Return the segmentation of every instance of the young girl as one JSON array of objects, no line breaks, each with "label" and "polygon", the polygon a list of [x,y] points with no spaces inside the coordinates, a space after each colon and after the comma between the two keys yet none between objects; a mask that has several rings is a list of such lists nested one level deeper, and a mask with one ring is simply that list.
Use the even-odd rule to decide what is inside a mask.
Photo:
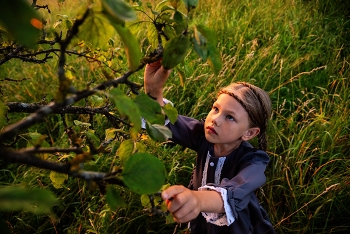
[{"label": "young girl", "polygon": [[[198,234],[211,233],[233,233],[237,234],[258,233],[274,233],[274,230],[265,211],[260,205],[255,194],[256,190],[267,181],[264,172],[270,157],[262,150],[266,150],[266,131],[267,123],[271,113],[271,102],[266,92],[259,88],[248,83],[238,82],[230,85],[219,91],[217,98],[204,122],[180,115],[174,125],[168,123],[167,127],[172,131],[172,140],[176,143],[194,150],[197,152],[196,166],[193,172],[192,179],[188,188],[178,185],[172,186],[163,192],[162,196],[175,221],[181,223],[190,222],[190,232]],[[160,61],[146,66],[144,77],[145,92],[158,101],[160,105],[164,105],[163,94],[163,87],[171,72],[162,67]],[[247,141],[257,136],[260,149],[255,149]]]}]

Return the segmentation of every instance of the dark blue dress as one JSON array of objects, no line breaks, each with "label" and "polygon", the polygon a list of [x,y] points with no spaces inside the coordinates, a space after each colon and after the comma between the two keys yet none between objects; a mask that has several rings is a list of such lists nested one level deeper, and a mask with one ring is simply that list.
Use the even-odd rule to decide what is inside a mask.
[{"label": "dark blue dress", "polygon": [[[175,124],[168,124],[167,126],[173,132],[172,140],[176,143],[189,148],[197,152],[196,166],[190,183],[189,188],[193,190],[197,190],[204,185],[208,185],[218,188],[223,188],[227,190],[227,202],[231,208],[235,221],[231,224],[222,226],[207,222],[202,213],[195,219],[190,222],[190,227],[191,233],[199,234],[230,233],[239,234],[258,233],[273,234],[275,232],[266,212],[260,205],[255,193],[266,181],[264,171],[269,162],[269,157],[264,151],[253,148],[248,142],[244,142],[235,150],[225,157],[216,157],[213,153],[213,144],[207,141],[205,137],[204,126],[204,122],[183,116],[179,116]],[[221,213],[221,217],[226,215]],[[220,217],[219,213],[216,218]],[[213,221],[215,222],[215,216]]]}]

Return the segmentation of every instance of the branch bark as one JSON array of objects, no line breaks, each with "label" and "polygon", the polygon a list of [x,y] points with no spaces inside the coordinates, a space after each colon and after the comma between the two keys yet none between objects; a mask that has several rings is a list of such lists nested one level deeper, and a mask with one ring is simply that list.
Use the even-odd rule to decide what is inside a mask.
[{"label": "branch bark", "polygon": [[68,174],[68,175],[76,178],[80,178],[88,181],[107,182],[111,184],[115,184],[119,185],[124,186],[122,181],[115,177],[115,173],[109,173],[89,171],[79,170],[71,170],[71,166],[70,163],[61,163],[53,162],[41,159],[32,154],[28,152],[24,152],[12,151],[0,146],[0,158],[13,163],[17,163],[35,167],[48,170],[53,171],[64,174]]}]

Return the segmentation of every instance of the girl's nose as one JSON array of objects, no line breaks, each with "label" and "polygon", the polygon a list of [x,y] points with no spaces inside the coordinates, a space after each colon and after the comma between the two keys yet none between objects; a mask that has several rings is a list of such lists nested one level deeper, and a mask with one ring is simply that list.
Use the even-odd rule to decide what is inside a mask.
[{"label": "girl's nose", "polygon": [[213,116],[212,119],[212,123],[217,126],[219,126],[219,116]]}]

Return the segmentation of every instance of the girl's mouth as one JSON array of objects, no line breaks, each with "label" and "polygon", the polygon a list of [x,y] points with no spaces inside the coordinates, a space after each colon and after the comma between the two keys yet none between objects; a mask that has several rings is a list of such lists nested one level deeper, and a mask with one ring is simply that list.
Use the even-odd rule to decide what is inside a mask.
[{"label": "girl's mouth", "polygon": [[214,128],[210,126],[207,126],[206,128],[208,132],[208,133],[218,135]]}]

